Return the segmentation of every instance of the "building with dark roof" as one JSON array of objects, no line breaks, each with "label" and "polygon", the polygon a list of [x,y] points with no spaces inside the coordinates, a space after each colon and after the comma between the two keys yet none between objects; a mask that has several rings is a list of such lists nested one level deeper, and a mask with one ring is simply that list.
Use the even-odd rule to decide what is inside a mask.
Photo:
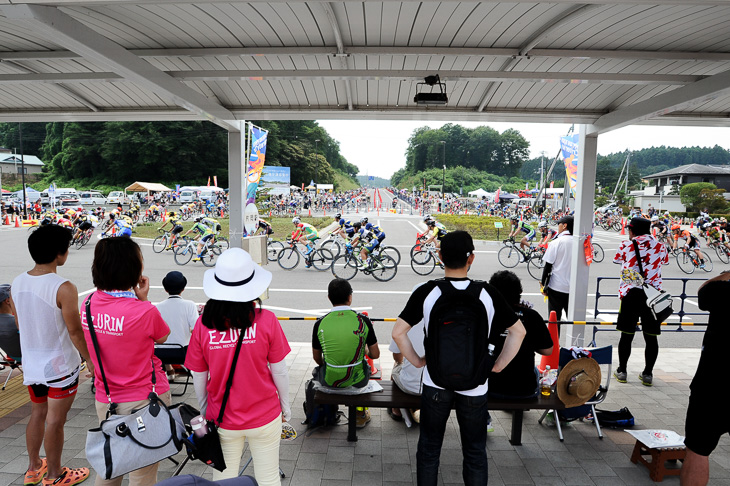
[{"label": "building with dark roof", "polygon": [[730,192],[730,166],[720,166],[693,164],[688,164],[647,176],[642,178],[648,181],[648,187],[655,187],[657,193],[663,190],[665,194],[671,193],[671,186],[677,185],[681,186],[689,183],[706,182],[711,183],[724,190]]}]

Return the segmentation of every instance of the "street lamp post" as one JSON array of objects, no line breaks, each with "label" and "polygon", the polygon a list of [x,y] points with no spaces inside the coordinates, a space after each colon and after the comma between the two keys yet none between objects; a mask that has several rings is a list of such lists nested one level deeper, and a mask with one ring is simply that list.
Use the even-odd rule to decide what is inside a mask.
[{"label": "street lamp post", "polygon": [[441,144],[443,144],[442,161],[443,167],[442,188],[442,204],[443,206],[443,201],[445,197],[445,172],[446,168],[445,161],[445,151],[446,141],[440,141]]}]

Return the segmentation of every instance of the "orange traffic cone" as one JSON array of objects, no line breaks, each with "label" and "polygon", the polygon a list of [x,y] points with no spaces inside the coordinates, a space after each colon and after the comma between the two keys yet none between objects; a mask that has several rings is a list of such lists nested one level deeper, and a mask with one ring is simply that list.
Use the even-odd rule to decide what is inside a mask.
[{"label": "orange traffic cone", "polygon": [[11,224],[10,221],[9,215],[6,214],[5,220],[3,224],[5,225],[9,225]]},{"label": "orange traffic cone", "polygon": [[622,225],[620,234],[623,235],[625,235],[625,218],[622,218]]},{"label": "orange traffic cone", "polygon": [[311,216],[311,206],[308,210],[308,214],[310,218]]},{"label": "orange traffic cone", "polygon": [[559,366],[560,344],[559,346],[558,328],[556,312],[551,310],[548,326],[548,329],[553,342],[553,352],[548,356],[542,356],[540,364],[538,368],[543,373],[547,365],[550,366],[552,370],[557,370]]},{"label": "orange traffic cone", "polygon": [[16,228],[20,228],[21,227],[20,223],[20,219],[16,214],[15,219],[15,226]]},{"label": "orange traffic cone", "polygon": [[690,225],[690,229],[693,229],[694,227],[694,221],[691,221]]}]

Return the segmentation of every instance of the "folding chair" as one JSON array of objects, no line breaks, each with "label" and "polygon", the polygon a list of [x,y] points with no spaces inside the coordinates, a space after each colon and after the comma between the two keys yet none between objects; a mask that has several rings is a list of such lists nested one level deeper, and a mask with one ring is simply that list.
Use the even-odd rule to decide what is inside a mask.
[{"label": "folding chair", "polygon": [[[595,406],[603,402],[607,396],[612,370],[612,345],[598,348],[587,348],[591,353],[594,360],[600,365],[606,365],[605,375],[605,385],[601,385],[594,396],[583,405],[576,407],[566,409],[560,412],[564,416],[570,417],[572,420],[585,416],[590,412],[592,414],[597,431],[599,439],[603,439],[602,431],[597,416]],[[560,370],[570,361],[574,359],[570,350],[566,348],[560,348],[559,364]],[[564,441],[560,420],[558,416],[558,411],[552,410],[546,410],[541,417],[538,422],[542,423],[548,413],[553,412],[555,416],[555,421],[560,441]]]},{"label": "folding chair", "polygon": [[22,372],[22,364],[20,359],[16,360],[8,356],[5,352],[0,349],[0,366],[3,366],[0,369],[9,368],[9,370],[3,385],[2,388],[3,392],[5,390],[14,370],[17,369]]},{"label": "folding chair", "polygon": [[186,368],[184,366],[185,357],[187,348],[179,344],[173,344],[163,343],[161,344],[155,344],[155,355],[159,358],[163,365],[176,365],[180,366],[184,369],[186,376],[186,380],[184,384],[184,390],[180,393],[172,393],[172,395],[177,397],[185,395],[192,376],[191,372]]}]

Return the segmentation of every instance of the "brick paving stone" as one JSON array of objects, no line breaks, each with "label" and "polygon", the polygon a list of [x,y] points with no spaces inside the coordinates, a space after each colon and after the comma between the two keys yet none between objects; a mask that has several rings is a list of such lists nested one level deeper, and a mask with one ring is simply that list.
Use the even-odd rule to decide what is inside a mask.
[{"label": "brick paving stone", "polygon": [[388,481],[401,482],[407,482],[412,481],[412,473],[411,468],[403,464],[383,463],[383,474],[384,482]]},{"label": "brick paving stone", "polygon": [[336,462],[328,460],[325,464],[324,472],[322,478],[326,479],[347,480],[348,482],[352,480],[353,468],[353,462]]},{"label": "brick paving stone", "polygon": [[325,454],[303,452],[299,454],[296,466],[296,470],[300,469],[323,470],[327,455]]},{"label": "brick paving stone", "polygon": [[323,470],[313,470],[301,469],[297,467],[291,477],[290,484],[298,486],[320,486],[322,478]]},{"label": "brick paving stone", "polygon": [[383,464],[405,464],[410,465],[410,457],[408,449],[398,448],[383,448],[382,455]]},{"label": "brick paving stone", "polygon": [[353,470],[357,472],[380,472],[383,470],[382,457],[379,455],[355,455],[353,465]]},{"label": "brick paving stone", "polygon": [[353,472],[353,479],[352,484],[356,485],[379,486],[383,484],[382,472],[378,471],[357,471],[357,470]]},{"label": "brick paving stone", "polygon": [[[531,458],[524,461],[524,465],[527,471],[537,484],[542,484],[542,478],[547,477],[558,477],[559,475],[552,462],[546,458]],[[541,478],[538,480],[534,478]]]},{"label": "brick paving stone", "polygon": [[524,467],[497,466],[501,478],[505,485],[531,485],[536,484],[532,477]]},{"label": "brick paving stone", "polygon": [[352,464],[354,457],[354,448],[350,447],[333,447],[331,445],[327,452],[326,457],[326,461],[329,462],[347,463]]}]

